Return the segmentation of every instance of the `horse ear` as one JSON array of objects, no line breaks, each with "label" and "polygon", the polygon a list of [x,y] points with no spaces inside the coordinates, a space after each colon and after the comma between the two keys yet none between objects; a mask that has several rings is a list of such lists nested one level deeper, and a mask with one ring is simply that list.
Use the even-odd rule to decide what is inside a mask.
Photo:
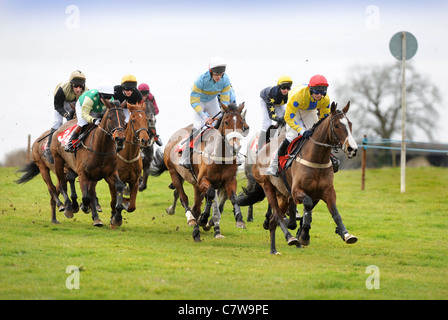
[{"label": "horse ear", "polygon": [[225,113],[229,113],[229,111],[226,105],[224,105],[221,101],[220,103],[221,107]]},{"label": "horse ear", "polygon": [[108,100],[104,99],[104,102],[107,109],[109,109],[113,107],[112,105]]},{"label": "horse ear", "polygon": [[241,113],[245,106],[245,102],[244,102],[240,104],[238,109],[237,112],[240,113]]},{"label": "horse ear", "polygon": [[350,106],[350,101],[348,101],[347,105],[341,110],[345,113],[349,112],[348,111]]},{"label": "horse ear", "polygon": [[333,101],[331,105],[331,113],[334,113],[336,111],[337,107],[337,103],[336,103]]}]

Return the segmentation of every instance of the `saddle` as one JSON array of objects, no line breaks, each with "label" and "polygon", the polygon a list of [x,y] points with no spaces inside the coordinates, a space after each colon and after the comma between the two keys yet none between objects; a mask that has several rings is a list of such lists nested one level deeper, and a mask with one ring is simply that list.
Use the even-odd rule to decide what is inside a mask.
[{"label": "saddle", "polygon": [[206,139],[207,136],[210,131],[215,128],[211,127],[207,127],[194,137],[194,139],[190,139],[191,133],[188,134],[183,137],[176,147],[175,152],[180,153],[182,153],[185,149],[187,140],[188,141],[190,141],[189,146],[192,150],[196,144],[197,146],[198,141],[202,141]]},{"label": "saddle", "polygon": [[285,155],[279,157],[279,170],[285,172],[291,165],[302,148],[304,143],[307,139],[302,139],[302,136],[299,136],[291,142],[287,149],[287,151]]}]

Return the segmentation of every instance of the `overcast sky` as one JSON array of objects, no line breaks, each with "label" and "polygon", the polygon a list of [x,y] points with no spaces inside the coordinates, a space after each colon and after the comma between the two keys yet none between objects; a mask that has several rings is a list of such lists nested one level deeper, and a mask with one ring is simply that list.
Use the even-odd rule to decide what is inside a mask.
[{"label": "overcast sky", "polygon": [[[448,1],[321,1],[317,2],[284,0],[279,2],[259,0],[255,1],[81,1],[66,1],[0,1],[0,89],[2,99],[0,135],[0,163],[8,152],[26,147],[28,133],[33,141],[44,131],[51,127],[53,120],[53,93],[57,84],[68,79],[71,72],[79,68],[87,75],[87,87],[95,88],[103,81],[119,84],[123,75],[129,73],[135,75],[138,81],[148,83],[160,109],[156,127],[165,142],[176,129],[192,122],[193,112],[189,104],[189,96],[192,83],[198,75],[206,71],[210,57],[220,55],[228,62],[227,71],[236,93],[238,102],[245,101],[248,112],[247,120],[251,128],[251,135],[261,127],[259,91],[267,86],[275,84],[281,74],[289,74],[296,84],[307,83],[311,76],[319,73],[325,75],[330,83],[329,94],[331,99],[343,104],[331,89],[342,83],[350,76],[347,71],[352,65],[381,65],[395,62],[389,50],[389,41],[394,34],[404,30],[412,33],[418,40],[418,51],[410,61],[419,73],[431,80],[440,90],[443,97],[448,84],[448,22]],[[435,142],[448,143],[447,98],[439,104],[438,131]],[[354,131],[361,130],[354,123]],[[423,137],[418,141],[428,141]]]}]

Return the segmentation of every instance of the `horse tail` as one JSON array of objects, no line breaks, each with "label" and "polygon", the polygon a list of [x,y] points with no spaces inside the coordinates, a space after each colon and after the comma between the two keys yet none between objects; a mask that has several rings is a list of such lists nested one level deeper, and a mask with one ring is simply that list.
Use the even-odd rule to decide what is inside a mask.
[{"label": "horse tail", "polygon": [[252,205],[263,200],[265,198],[265,194],[263,189],[258,183],[254,181],[252,188],[248,189],[243,187],[243,192],[241,192],[238,196],[236,200],[239,206],[247,206]]},{"label": "horse tail", "polygon": [[15,181],[18,184],[25,183],[29,181],[39,174],[40,172],[39,168],[38,167],[34,161],[31,161],[22,168],[17,171],[18,172],[22,172],[24,173],[19,179]]},{"label": "horse tail", "polygon": [[157,148],[154,153],[154,156],[151,162],[150,167],[149,174],[156,177],[160,176],[163,172],[167,170],[167,168],[164,162],[164,156],[163,152],[161,148]]}]

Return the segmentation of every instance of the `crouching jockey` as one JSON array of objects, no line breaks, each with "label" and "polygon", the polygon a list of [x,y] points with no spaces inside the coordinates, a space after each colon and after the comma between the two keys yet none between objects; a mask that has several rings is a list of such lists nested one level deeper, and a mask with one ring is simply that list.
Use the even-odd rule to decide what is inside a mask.
[{"label": "crouching jockey", "polygon": [[100,117],[102,116],[104,110],[105,104],[105,100],[113,100],[114,89],[112,85],[105,84],[96,89],[90,90],[81,95],[78,100],[76,104],[76,112],[78,116],[78,120],[76,128],[74,129],[72,133],[69,141],[65,147],[65,152],[74,152],[75,150],[74,141],[77,140],[81,131],[84,126],[90,123],[94,123],[95,125],[99,125],[101,121]]},{"label": "crouching jockey", "polygon": [[[310,78],[308,86],[300,85],[294,88],[290,93],[284,117],[287,125],[286,137],[280,145],[266,172],[268,175],[278,176],[278,169],[279,157],[284,156],[290,143],[300,135],[304,138],[309,138],[312,134],[311,129],[316,122],[330,114],[330,98],[327,94],[327,89],[329,85],[325,77],[321,75],[316,75]],[[331,158],[333,165],[334,172],[338,171],[339,160],[333,156]]]}]

